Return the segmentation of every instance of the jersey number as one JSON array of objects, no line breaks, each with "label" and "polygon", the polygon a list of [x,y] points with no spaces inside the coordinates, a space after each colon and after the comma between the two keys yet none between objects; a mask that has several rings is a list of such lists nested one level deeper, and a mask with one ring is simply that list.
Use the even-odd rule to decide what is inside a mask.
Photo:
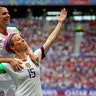
[{"label": "jersey number", "polygon": [[35,70],[34,72],[34,68],[30,68],[32,69],[28,69],[29,74],[30,78],[34,78],[36,75]]}]

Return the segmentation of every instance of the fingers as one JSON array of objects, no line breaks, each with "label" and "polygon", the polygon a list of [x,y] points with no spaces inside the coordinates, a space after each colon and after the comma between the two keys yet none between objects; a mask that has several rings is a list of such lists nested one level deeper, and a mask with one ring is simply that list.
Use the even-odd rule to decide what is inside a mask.
[{"label": "fingers", "polygon": [[22,61],[18,60],[14,60],[14,58],[11,63],[12,67],[14,71],[21,71],[23,68],[21,64],[22,64]]},{"label": "fingers", "polygon": [[37,56],[35,60],[31,60],[37,65],[39,65],[39,58]]},{"label": "fingers", "polygon": [[19,62],[17,63],[22,64],[22,61],[20,60],[17,61]]},{"label": "fingers", "polygon": [[66,11],[66,8],[64,8],[60,11]]},{"label": "fingers", "polygon": [[64,14],[67,14],[67,10],[64,8],[60,11]]},{"label": "fingers", "polygon": [[16,64],[18,65],[13,66],[13,70],[16,71],[20,71],[24,68],[19,64]]}]

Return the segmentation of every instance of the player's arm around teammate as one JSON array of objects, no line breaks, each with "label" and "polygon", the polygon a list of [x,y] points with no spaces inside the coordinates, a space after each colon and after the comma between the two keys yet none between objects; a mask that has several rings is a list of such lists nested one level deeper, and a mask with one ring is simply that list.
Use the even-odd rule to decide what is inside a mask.
[{"label": "player's arm around teammate", "polygon": [[[16,60],[15,60],[9,56],[8,58],[8,56],[6,57],[7,56],[3,57],[4,54],[3,54],[5,50],[3,48],[3,43],[4,39],[6,39],[9,35],[13,33],[13,32],[17,33],[17,30],[15,30],[13,31],[11,27],[10,26],[10,31],[8,31],[8,26],[10,23],[10,15],[8,9],[5,7],[1,7],[0,5],[0,63],[5,63],[3,62],[8,63],[10,63],[15,71],[23,70],[22,69],[21,63],[23,62]],[[37,64],[38,64],[38,60],[36,59],[39,57],[35,56],[32,52],[31,54],[32,58],[31,58],[34,63]]]}]

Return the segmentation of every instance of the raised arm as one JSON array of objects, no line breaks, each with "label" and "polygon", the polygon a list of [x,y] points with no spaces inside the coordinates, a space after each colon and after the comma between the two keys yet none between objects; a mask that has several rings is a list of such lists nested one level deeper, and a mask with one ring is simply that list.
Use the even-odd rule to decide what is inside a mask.
[{"label": "raised arm", "polygon": [[46,41],[43,46],[44,48],[44,53],[46,54],[51,46],[55,40],[59,33],[63,23],[67,16],[67,12],[65,8],[61,10],[60,15],[61,16],[57,16],[58,23],[56,27],[53,31],[49,36],[47,40]]}]

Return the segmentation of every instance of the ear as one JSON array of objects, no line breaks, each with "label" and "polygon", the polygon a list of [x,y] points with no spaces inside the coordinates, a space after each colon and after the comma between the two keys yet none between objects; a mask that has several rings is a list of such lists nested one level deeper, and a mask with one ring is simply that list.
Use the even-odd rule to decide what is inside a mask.
[{"label": "ear", "polygon": [[14,51],[15,48],[13,44],[12,46],[11,44],[10,49]]}]

